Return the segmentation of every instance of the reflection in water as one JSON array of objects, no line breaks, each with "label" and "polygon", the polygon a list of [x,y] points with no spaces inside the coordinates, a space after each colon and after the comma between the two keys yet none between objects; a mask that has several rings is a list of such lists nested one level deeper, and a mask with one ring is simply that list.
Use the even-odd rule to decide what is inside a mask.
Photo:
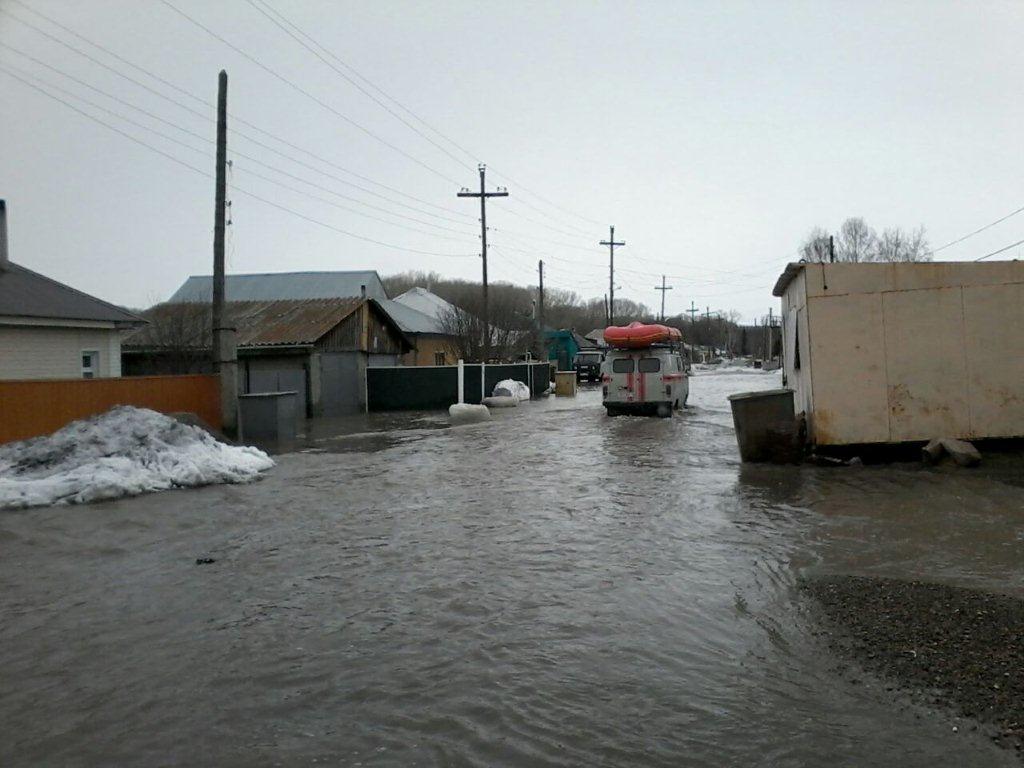
[{"label": "reflection in water", "polygon": [[[0,742],[0,764],[108,764],[115,743],[119,762],[237,765],[319,763],[353,765],[861,766],[1012,765],[1011,757],[970,734],[953,735],[941,718],[918,718],[877,687],[852,685],[837,676],[794,585],[803,570],[936,574],[945,579],[1021,584],[1021,501],[1013,486],[971,474],[878,468],[747,467],[738,461],[726,394],[778,385],[778,375],[724,373],[694,377],[688,412],[667,420],[604,416],[597,390],[508,409],[486,424],[448,430],[441,415],[401,414],[334,425],[345,435],[317,434],[258,484],[150,496],[75,510],[39,510],[0,517],[0,576],[5,602],[0,638],[4,689],[18,694],[0,699],[0,717],[13,737]],[[198,554],[217,561],[197,569]]]}]

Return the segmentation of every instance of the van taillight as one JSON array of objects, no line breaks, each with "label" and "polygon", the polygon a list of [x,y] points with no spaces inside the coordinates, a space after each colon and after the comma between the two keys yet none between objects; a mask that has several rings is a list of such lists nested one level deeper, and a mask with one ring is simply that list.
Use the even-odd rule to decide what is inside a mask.
[{"label": "van taillight", "polygon": [[601,381],[605,383],[609,383],[611,381],[611,377],[610,374],[604,373],[601,377]]}]

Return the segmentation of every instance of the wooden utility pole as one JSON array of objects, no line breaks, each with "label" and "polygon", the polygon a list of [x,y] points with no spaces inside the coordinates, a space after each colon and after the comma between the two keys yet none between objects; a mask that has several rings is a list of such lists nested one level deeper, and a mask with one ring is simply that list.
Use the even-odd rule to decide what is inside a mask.
[{"label": "wooden utility pole", "polygon": [[672,290],[673,286],[666,286],[666,276],[662,275],[662,282],[661,286],[655,286],[655,290],[661,291],[661,308],[660,319],[663,323],[665,319],[665,294],[667,290]]},{"label": "wooden utility pole", "polygon": [[610,258],[609,295],[608,307],[609,325],[614,325],[614,248],[617,246],[625,246],[625,242],[616,242],[614,236],[615,228],[613,224],[610,228],[610,236],[608,241],[600,241],[600,245],[609,247]]},{"label": "wooden utility pole", "polygon": [[685,311],[690,315],[691,319],[691,323],[695,323],[696,316],[699,314],[699,310],[696,308],[695,304],[691,299],[691,308]]},{"label": "wooden utility pole", "polygon": [[543,260],[539,260],[538,264],[539,280],[538,311],[538,320],[542,334],[543,333],[544,313],[544,264]]},{"label": "wooden utility pole", "polygon": [[829,238],[829,255],[830,263],[835,263],[834,236],[830,235]]},{"label": "wooden utility pole", "polygon": [[605,319],[606,325],[611,325],[610,320],[608,305],[608,296],[606,293],[603,298],[604,305]]},{"label": "wooden utility pole", "polygon": [[501,186],[494,192],[485,192],[485,174],[486,166],[482,163],[478,165],[480,181],[480,192],[470,192],[468,188],[463,188],[456,196],[461,197],[472,197],[480,199],[481,215],[481,237],[483,316],[484,331],[483,350],[483,362],[486,362],[489,357],[491,338],[489,320],[489,305],[487,267],[487,236],[486,213],[486,200],[490,197],[508,197],[508,191]]},{"label": "wooden utility pole", "polygon": [[222,429],[229,437],[237,436],[238,425],[237,410],[237,352],[234,328],[225,326],[224,317],[225,289],[226,166],[227,124],[227,73],[223,70],[219,73],[218,86],[216,143],[214,254],[212,296],[212,359],[214,371],[219,375],[221,402]]}]

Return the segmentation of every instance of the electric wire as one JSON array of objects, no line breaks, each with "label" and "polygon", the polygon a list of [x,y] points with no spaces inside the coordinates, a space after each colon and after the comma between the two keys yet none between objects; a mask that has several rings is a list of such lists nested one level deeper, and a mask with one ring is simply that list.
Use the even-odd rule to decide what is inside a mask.
[{"label": "electric wire", "polygon": [[[421,255],[462,258],[475,256],[475,254],[454,254],[416,249],[398,245],[355,233],[332,225],[270,200],[241,187],[235,186],[236,191],[258,201],[307,221],[355,239],[402,251]],[[194,166],[144,141],[52,94],[5,69],[5,74],[44,95],[60,103],[84,117],[103,126],[129,140],[166,158],[179,165],[208,178],[215,178],[212,174]]]}]

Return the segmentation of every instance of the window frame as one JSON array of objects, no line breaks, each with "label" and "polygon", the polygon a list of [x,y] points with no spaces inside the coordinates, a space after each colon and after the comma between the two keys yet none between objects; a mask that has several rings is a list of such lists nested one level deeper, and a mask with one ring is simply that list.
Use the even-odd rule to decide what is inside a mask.
[{"label": "window frame", "polygon": [[[84,379],[90,379],[99,378],[99,373],[100,355],[99,350],[93,349],[83,349],[80,354],[81,368],[81,377]],[[89,366],[86,365],[86,356],[89,356]]]}]

